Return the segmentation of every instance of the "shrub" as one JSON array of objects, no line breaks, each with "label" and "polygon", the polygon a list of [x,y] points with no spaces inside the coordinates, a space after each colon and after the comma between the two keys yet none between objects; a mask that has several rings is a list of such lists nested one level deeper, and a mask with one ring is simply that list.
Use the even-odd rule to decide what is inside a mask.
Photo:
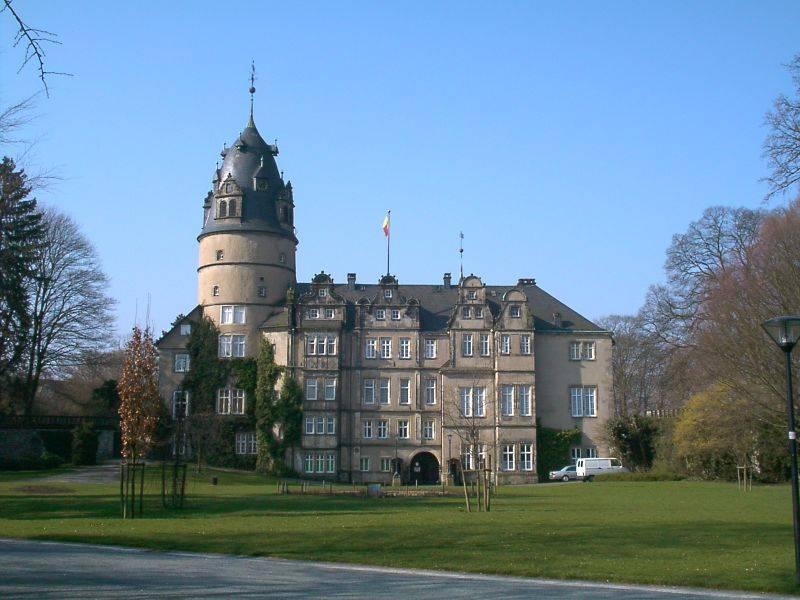
[{"label": "shrub", "polygon": [[38,434],[44,445],[44,450],[51,454],[59,455],[63,462],[69,462],[72,457],[72,432],[65,430],[39,430]]},{"label": "shrub", "polygon": [[686,478],[683,474],[667,469],[653,469],[649,471],[635,472],[612,473],[595,476],[595,481],[602,482],[616,482],[623,481],[632,482],[663,481],[680,481]]},{"label": "shrub", "polygon": [[72,431],[72,463],[75,465],[92,465],[96,464],[96,460],[98,445],[98,435],[90,423],[84,421]]}]

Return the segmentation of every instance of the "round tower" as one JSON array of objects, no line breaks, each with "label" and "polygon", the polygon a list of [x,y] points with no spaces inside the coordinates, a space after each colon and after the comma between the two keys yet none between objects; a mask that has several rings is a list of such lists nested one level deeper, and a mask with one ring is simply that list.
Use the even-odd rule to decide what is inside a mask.
[{"label": "round tower", "polygon": [[256,90],[251,87],[250,117],[245,128],[230,147],[222,150],[223,163],[214,173],[211,191],[207,194],[203,207],[204,212],[202,229],[199,235],[198,302],[203,308],[204,314],[215,322],[223,335],[246,336],[243,351],[240,337],[222,340],[219,348],[224,356],[229,350],[226,344],[231,343],[230,355],[256,355],[259,342],[259,326],[285,303],[288,288],[295,285],[295,260],[297,240],[294,234],[294,209],[291,182],[285,184],[276,164],[277,146],[266,143],[256,128],[253,117],[252,93]]}]

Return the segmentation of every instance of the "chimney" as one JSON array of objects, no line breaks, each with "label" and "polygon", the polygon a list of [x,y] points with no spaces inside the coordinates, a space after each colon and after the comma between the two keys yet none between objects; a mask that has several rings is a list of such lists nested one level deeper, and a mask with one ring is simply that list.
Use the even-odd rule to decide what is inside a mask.
[{"label": "chimney", "polygon": [[561,313],[559,312],[554,312],[553,315],[553,321],[556,328],[561,328],[562,326]]},{"label": "chimney", "polygon": [[518,281],[518,287],[522,287],[531,286],[535,285],[536,282],[534,278],[519,278]]},{"label": "chimney", "polygon": [[356,273],[348,273],[347,276],[347,286],[349,290],[355,290],[356,282]]},{"label": "chimney", "polygon": [[448,288],[451,287],[451,273],[448,272],[443,274],[443,285]]}]

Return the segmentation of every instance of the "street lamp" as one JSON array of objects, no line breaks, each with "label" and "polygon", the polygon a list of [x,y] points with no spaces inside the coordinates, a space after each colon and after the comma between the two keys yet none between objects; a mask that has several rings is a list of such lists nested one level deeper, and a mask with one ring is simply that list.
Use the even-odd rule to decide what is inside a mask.
[{"label": "street lamp", "polygon": [[452,440],[452,433],[447,434],[448,442],[448,484],[452,485],[452,481],[451,481],[453,473],[452,464],[452,452],[451,448]]},{"label": "street lamp", "polygon": [[762,323],[762,327],[772,339],[785,354],[787,385],[788,433],[791,458],[791,481],[795,554],[795,583],[800,585],[800,507],[798,503],[799,490],[798,481],[797,436],[795,428],[795,422],[792,383],[792,371],[791,354],[800,337],[800,315],[775,317]]}]

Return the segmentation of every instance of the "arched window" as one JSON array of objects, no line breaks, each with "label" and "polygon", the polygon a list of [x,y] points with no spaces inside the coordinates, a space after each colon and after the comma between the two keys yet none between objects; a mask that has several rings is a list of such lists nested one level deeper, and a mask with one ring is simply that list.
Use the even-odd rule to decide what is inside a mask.
[{"label": "arched window", "polygon": [[228,216],[236,216],[238,215],[237,210],[237,204],[236,199],[230,199],[228,203]]},{"label": "arched window", "polygon": [[218,204],[218,211],[217,218],[223,218],[227,217],[227,202],[224,200],[220,200]]}]

